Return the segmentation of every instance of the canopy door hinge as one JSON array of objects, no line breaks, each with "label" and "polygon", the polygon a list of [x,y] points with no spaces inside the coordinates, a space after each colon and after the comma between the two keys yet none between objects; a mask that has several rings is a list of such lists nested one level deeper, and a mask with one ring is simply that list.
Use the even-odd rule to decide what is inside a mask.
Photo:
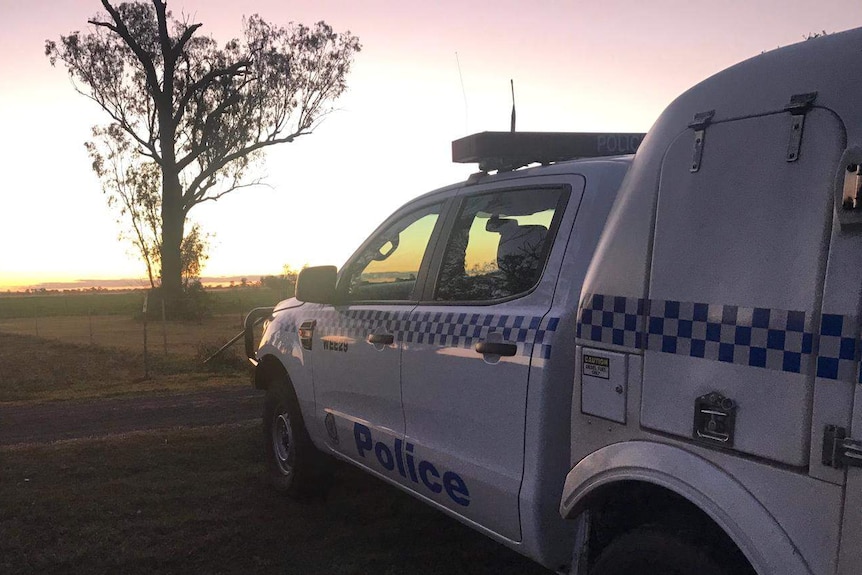
[{"label": "canopy door hinge", "polygon": [[716,111],[714,109],[709,111],[695,114],[694,120],[689,125],[695,132],[694,150],[690,170],[693,173],[699,171],[702,160],[705,132],[706,127],[711,123]]},{"label": "canopy door hinge", "polygon": [[827,425],[824,429],[822,452],[822,464],[838,469],[849,467],[862,467],[862,441],[847,438],[845,428],[834,425]]},{"label": "canopy door hinge", "polygon": [[799,156],[804,125],[805,115],[811,108],[817,96],[817,92],[810,92],[812,93],[797,94],[792,97],[789,104],[783,109],[791,113],[791,131],[786,156],[786,162],[796,162]]}]

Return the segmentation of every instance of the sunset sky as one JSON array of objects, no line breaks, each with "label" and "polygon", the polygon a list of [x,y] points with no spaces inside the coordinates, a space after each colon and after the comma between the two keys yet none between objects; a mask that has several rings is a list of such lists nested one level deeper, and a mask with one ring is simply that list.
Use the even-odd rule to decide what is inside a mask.
[{"label": "sunset sky", "polygon": [[[391,211],[417,195],[465,178],[476,168],[451,163],[450,142],[472,132],[508,129],[511,103],[509,80],[514,78],[519,131],[646,131],[668,103],[691,85],[736,62],[823,30],[834,32],[862,26],[858,0],[741,0],[707,3],[690,0],[619,1],[533,0],[529,1],[293,0],[174,0],[167,3],[175,15],[186,14],[220,43],[240,35],[242,16],[257,13],[272,23],[328,21],[337,31],[351,30],[363,43],[348,81],[349,89],[316,133],[270,149],[264,173],[269,187],[247,189],[195,208],[189,216],[214,236],[204,275],[278,274],[284,264],[340,264]],[[74,90],[63,67],[52,68],[44,54],[45,40],[87,28],[86,20],[101,10],[98,0],[0,0],[0,289],[79,279],[144,278],[144,269],[128,244],[117,241],[119,230],[83,148],[93,125],[106,123],[107,115]]]}]

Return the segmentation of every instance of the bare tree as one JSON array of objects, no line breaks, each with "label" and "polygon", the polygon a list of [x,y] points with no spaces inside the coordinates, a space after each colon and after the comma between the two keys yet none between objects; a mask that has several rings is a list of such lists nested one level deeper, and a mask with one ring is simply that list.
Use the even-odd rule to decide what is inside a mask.
[{"label": "bare tree", "polygon": [[[348,32],[339,34],[323,21],[311,27],[292,23],[285,27],[274,26],[255,15],[244,19],[243,39],[232,39],[221,47],[210,37],[197,34],[202,24],[173,18],[164,1],[126,2],[114,6],[107,0],[100,1],[107,14],[98,14],[89,20],[90,30],[61,36],[59,43],[48,40],[44,51],[53,65],[59,60],[66,66],[77,91],[95,101],[111,118],[110,125],[95,128],[89,151],[102,154],[101,170],[105,170],[106,149],[126,156],[125,181],[149,182],[149,165],[155,166],[160,177],[160,239],[158,243],[161,285],[171,306],[179,302],[182,291],[182,244],[187,216],[194,206],[260,182],[250,177],[265,148],[310,134],[344,91],[354,55],[360,50],[359,40]],[[134,189],[130,198],[148,194]]]}]

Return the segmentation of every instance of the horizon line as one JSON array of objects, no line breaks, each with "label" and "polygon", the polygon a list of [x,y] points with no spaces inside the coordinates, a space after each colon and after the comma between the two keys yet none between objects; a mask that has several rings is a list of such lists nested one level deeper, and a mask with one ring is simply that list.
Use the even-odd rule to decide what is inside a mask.
[{"label": "horizon line", "polygon": [[[45,281],[31,284],[19,283],[0,284],[0,292],[20,292],[28,290],[84,290],[96,288],[115,289],[151,289],[147,278],[115,278],[95,279],[84,278],[75,280],[57,281]],[[282,274],[273,274],[241,274],[218,276],[203,276],[199,278],[202,284],[212,286],[232,282],[239,283],[244,278],[250,282],[258,282],[263,277]]]}]

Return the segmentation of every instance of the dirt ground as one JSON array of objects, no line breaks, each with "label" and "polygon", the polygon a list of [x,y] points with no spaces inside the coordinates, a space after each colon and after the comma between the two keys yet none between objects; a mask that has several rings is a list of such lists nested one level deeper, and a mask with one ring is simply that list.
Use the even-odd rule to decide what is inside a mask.
[{"label": "dirt ground", "polygon": [[47,443],[64,440],[112,435],[151,429],[184,428],[226,424],[259,419],[263,405],[263,393],[250,387],[244,388],[215,389],[199,392],[106,399],[38,403],[0,404],[0,445]]}]

